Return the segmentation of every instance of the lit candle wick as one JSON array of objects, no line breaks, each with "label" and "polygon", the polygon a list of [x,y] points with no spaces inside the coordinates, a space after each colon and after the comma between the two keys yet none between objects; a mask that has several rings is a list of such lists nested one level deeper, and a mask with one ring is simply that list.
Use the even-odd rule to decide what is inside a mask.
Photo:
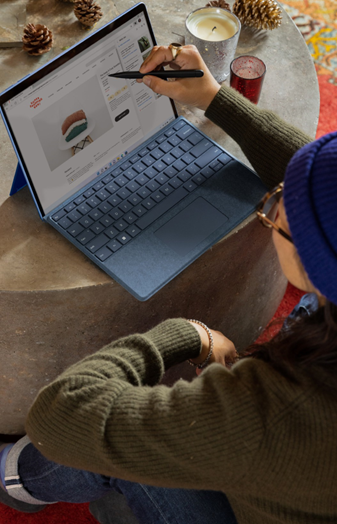
[{"label": "lit candle wick", "polygon": [[212,33],[216,28],[216,26],[214,26],[212,30]]}]

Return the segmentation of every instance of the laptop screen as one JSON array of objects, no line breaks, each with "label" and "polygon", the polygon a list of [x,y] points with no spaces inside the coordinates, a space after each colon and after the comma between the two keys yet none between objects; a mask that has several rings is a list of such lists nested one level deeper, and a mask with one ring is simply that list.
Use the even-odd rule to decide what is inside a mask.
[{"label": "laptop screen", "polygon": [[[107,75],[121,71],[138,70],[155,43],[144,9],[137,7],[118,19],[113,30],[107,31],[107,26],[97,32],[92,44],[90,38],[84,42],[88,44],[83,51],[83,43],[61,57],[59,66],[50,70],[43,68],[40,72],[45,73],[33,83],[21,91],[3,104],[3,111],[19,154],[28,174],[42,214],[46,214],[112,166],[176,117],[174,106],[168,98],[154,94],[149,88],[135,80],[115,79]],[[103,37],[96,38],[101,32]]]}]

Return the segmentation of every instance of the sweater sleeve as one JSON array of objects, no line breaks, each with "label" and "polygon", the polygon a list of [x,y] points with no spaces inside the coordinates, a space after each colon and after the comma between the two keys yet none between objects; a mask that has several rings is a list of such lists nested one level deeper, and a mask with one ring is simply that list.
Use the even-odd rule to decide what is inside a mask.
[{"label": "sweater sleeve", "polygon": [[[259,447],[264,429],[264,425],[256,399],[239,371],[241,363],[237,364],[237,373],[215,363],[191,382],[180,380],[171,388],[158,384],[165,369],[171,365],[200,354],[200,338],[195,328],[183,319],[167,320],[143,335],[133,335],[112,343],[68,369],[40,392],[28,415],[26,429],[34,445],[49,459],[64,465],[139,482],[160,486],[219,490],[238,480],[246,473],[255,450]],[[245,441],[249,432],[249,446]]]},{"label": "sweater sleeve", "polygon": [[253,167],[264,183],[270,188],[278,184],[284,177],[286,167],[295,152],[313,139],[295,127],[285,122],[272,111],[261,109],[230,87],[223,85],[205,112],[205,116],[220,127],[237,142]]}]

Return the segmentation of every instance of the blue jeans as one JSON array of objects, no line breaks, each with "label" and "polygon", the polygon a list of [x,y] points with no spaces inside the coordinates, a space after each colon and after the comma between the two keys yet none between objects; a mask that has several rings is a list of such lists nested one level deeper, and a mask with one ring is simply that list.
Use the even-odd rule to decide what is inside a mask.
[{"label": "blue jeans", "polygon": [[[60,501],[76,503],[91,502],[90,509],[95,518],[102,524],[237,524],[235,516],[225,495],[220,492],[158,488],[113,478],[59,465],[48,460],[24,437],[12,449],[6,462],[6,477],[12,479],[5,483],[9,493],[16,498],[33,504],[42,501],[50,503]],[[317,295],[311,293],[303,296],[288,318],[300,317],[312,314],[318,307]],[[288,323],[286,319],[282,329],[288,329]]]},{"label": "blue jeans", "polygon": [[[6,478],[20,477],[16,480],[6,481],[6,486],[10,495],[30,503],[41,501],[49,503],[60,501],[75,503],[95,501],[91,503],[90,509],[95,518],[102,524],[237,524],[234,514],[225,495],[221,492],[158,488],[127,481],[59,465],[48,460],[30,443],[28,438],[24,436],[22,449],[18,449],[18,457],[16,457],[15,444],[10,453],[12,464],[16,463],[17,471],[6,468]],[[12,488],[8,489],[9,484]]]}]

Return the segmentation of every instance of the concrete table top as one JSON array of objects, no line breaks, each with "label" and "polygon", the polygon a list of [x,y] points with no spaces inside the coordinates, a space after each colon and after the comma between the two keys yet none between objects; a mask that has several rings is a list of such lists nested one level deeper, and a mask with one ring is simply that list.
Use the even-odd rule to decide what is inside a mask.
[{"label": "concrete table top", "polygon": [[[0,163],[0,314],[3,321],[0,345],[2,378],[0,386],[1,398],[7,401],[0,404],[0,433],[23,433],[25,415],[38,390],[69,365],[111,340],[135,331],[143,331],[165,318],[181,316],[197,318],[222,331],[241,349],[254,340],[273,315],[285,289],[285,280],[280,270],[270,239],[270,232],[261,227],[252,216],[206,253],[147,302],[141,304],[99,269],[47,224],[41,221],[27,187],[10,198],[9,193],[17,161],[2,121],[0,127],[1,158]],[[289,122],[314,136],[319,115],[319,92],[314,66],[303,38],[287,14],[283,12],[282,26],[274,31],[258,32],[243,28],[236,55],[255,54],[267,63],[267,72],[259,105],[273,110]],[[29,56],[20,48],[0,49],[0,92],[59,54],[64,48],[87,36],[88,32],[84,30],[73,14],[73,5],[59,0],[16,0],[27,8],[27,22],[46,24],[53,32],[55,44],[50,52],[37,58]],[[147,5],[158,43],[165,44],[178,40],[183,33],[187,13],[205,4],[194,0],[172,0],[164,3],[148,0]],[[198,110],[178,105],[178,111],[242,161],[249,164],[238,146]],[[135,4],[130,0],[99,0],[104,16],[95,29]],[[180,370],[168,373],[167,382],[174,381],[178,373],[190,378],[190,370],[181,365]],[[0,0],[0,11],[5,10],[11,0]]]}]

